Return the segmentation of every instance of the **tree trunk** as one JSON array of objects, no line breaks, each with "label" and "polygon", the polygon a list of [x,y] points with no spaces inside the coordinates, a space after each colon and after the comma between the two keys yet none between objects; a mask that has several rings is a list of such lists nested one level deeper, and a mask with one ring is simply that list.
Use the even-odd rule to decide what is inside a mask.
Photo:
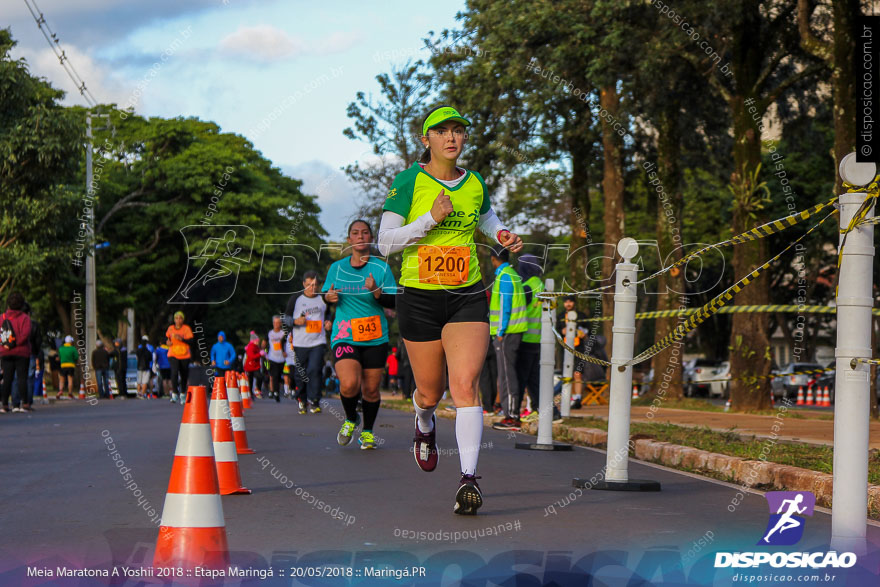
[{"label": "tree trunk", "polygon": [[577,290],[589,289],[600,285],[588,279],[595,276],[586,274],[588,257],[595,252],[591,247],[580,249],[594,240],[589,225],[589,218],[591,207],[589,196],[589,170],[591,150],[591,145],[587,144],[571,145],[570,150],[572,165],[572,172],[570,182],[571,213],[570,217],[571,237],[569,254],[580,251],[566,260],[570,273],[570,286]]},{"label": "tree trunk", "polygon": [[[611,255],[624,233],[624,215],[623,206],[624,186],[622,168],[621,139],[614,127],[619,115],[619,97],[613,84],[600,89],[600,105],[607,113],[607,117],[602,117],[602,138],[604,161],[603,171],[604,215],[604,240],[606,252],[603,261],[603,277],[607,279],[613,274],[616,254]],[[613,295],[603,295],[603,315],[613,315]],[[612,340],[612,322],[604,322],[604,334],[607,340]]]},{"label": "tree trunk", "polygon": [[[648,169],[649,185],[655,189],[650,197],[658,197],[657,238],[660,255],[664,266],[672,265],[682,258],[681,222],[683,195],[681,189],[679,118],[678,104],[674,104],[658,119],[658,164],[656,177]],[[654,372],[652,392],[666,399],[674,400],[682,398],[682,364],[683,344],[671,346],[654,357],[652,361]],[[660,277],[657,284],[657,311],[679,309],[685,299],[685,283],[683,270],[676,268]],[[663,338],[680,323],[677,317],[657,318],[655,325],[655,343]]]},{"label": "tree trunk", "polygon": [[834,102],[834,157],[835,193],[839,195],[843,191],[842,180],[837,172],[838,165],[843,157],[855,149],[856,137],[856,130],[854,122],[856,118],[855,78],[854,63],[856,18],[860,13],[859,0],[834,0],[832,4],[834,28],[832,75],[832,90]]},{"label": "tree trunk", "polygon": [[[737,411],[756,410],[770,408],[769,379],[760,379],[753,384],[737,377],[769,375],[771,365],[768,327],[769,319],[766,313],[737,313],[732,315],[730,370],[734,378],[730,383],[732,408]],[[734,127],[734,157],[735,169],[731,183],[735,190],[742,186],[745,178],[754,173],[761,161],[760,133],[744,103],[746,96],[732,96],[730,105]],[[739,280],[767,260],[767,239],[762,239],[734,246],[732,262],[735,280]],[[733,222],[733,233],[738,234],[764,221],[765,214],[742,200],[751,197],[754,193],[741,193],[734,197]],[[765,305],[769,303],[768,277],[765,273],[747,285],[735,296],[733,303],[737,305]]]}]

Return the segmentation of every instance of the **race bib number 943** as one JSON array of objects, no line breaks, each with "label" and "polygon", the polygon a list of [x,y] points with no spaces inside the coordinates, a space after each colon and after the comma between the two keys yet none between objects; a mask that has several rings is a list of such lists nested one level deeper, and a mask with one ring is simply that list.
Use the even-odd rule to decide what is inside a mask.
[{"label": "race bib number 943", "polygon": [[359,342],[374,340],[381,337],[383,334],[380,316],[375,315],[370,317],[353,319],[351,323],[352,325],[352,341]]}]

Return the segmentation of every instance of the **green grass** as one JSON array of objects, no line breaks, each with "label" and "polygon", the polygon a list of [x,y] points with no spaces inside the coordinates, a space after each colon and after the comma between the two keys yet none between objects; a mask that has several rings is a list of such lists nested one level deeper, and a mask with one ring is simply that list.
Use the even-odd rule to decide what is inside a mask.
[{"label": "green grass", "polygon": [[[678,409],[711,412],[724,412],[724,407],[713,404],[704,399],[694,398],[683,398],[675,400],[663,400],[659,407],[674,409]],[[833,415],[826,412],[822,412],[806,409],[802,410],[788,409],[788,415],[794,418],[802,419],[833,420]],[[632,405],[636,407],[647,407],[651,405],[655,398],[648,396],[644,396],[637,399],[632,399]],[[731,412],[734,413],[743,413],[753,415],[759,415],[776,416],[778,412],[775,408],[767,410],[763,410],[743,412]]]},{"label": "green grass", "polygon": [[[720,432],[711,430],[705,427],[691,428],[665,423],[650,423],[632,422],[631,427],[631,434],[726,455],[752,459],[758,459],[768,440],[741,437],[734,428]],[[795,443],[777,443],[769,445],[771,450],[765,459],[771,462],[799,467],[810,470],[832,474],[833,450],[832,446],[819,446]],[[589,427],[607,430],[607,421],[590,417],[588,418],[568,418],[563,421],[563,426],[578,427]],[[869,483],[880,484],[880,453],[872,451],[869,461]]]}]

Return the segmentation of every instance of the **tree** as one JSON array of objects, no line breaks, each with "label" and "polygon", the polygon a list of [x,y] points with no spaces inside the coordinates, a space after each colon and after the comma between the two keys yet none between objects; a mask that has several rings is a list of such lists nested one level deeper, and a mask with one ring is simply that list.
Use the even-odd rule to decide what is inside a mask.
[{"label": "tree", "polygon": [[0,115],[0,207],[3,211],[0,220],[0,293],[22,285],[58,264],[68,262],[74,249],[74,239],[60,233],[65,219],[75,219],[81,215],[78,205],[79,195],[70,189],[69,184],[75,180],[78,163],[83,157],[82,144],[84,128],[73,114],[58,103],[65,93],[55,89],[47,82],[32,75],[24,59],[12,60],[10,53],[15,44],[8,29],[0,29],[0,101],[3,105]]},{"label": "tree", "polygon": [[[759,180],[763,125],[761,121],[768,109],[791,89],[815,74],[820,67],[799,50],[794,15],[796,5],[790,1],[768,0],[728,0],[717,4],[690,3],[686,5],[704,24],[706,31],[713,31],[707,39],[716,52],[708,56],[687,39],[682,41],[682,55],[703,71],[711,86],[729,107],[734,140],[733,155],[734,163],[729,186],[733,203],[732,230],[737,234],[768,220],[765,210],[769,201],[767,186]],[[731,372],[743,375],[768,376],[771,364],[767,314],[733,314],[731,338]],[[736,410],[760,409],[769,406],[769,379],[760,379],[755,383],[735,379],[731,386],[731,401]],[[732,266],[738,280],[768,259],[767,240],[759,240],[734,247]],[[735,296],[736,305],[763,305],[769,303],[769,283],[767,275],[763,274]],[[729,74],[721,72],[728,66],[718,67],[722,56],[729,56]]]},{"label": "tree", "polygon": [[[842,181],[837,172],[837,166],[843,157],[854,149],[856,140],[855,115],[856,102],[854,61],[855,49],[856,21],[861,12],[859,0],[833,0],[818,2],[807,0],[798,0],[797,20],[801,46],[812,55],[822,60],[831,71],[831,87],[833,100],[834,126],[834,146],[833,151],[834,165],[835,193],[842,193]],[[832,31],[830,40],[820,33],[815,33],[811,27],[811,19],[818,4],[825,9],[827,13],[818,15],[816,19],[823,29]],[[833,27],[829,29],[827,14],[829,3]]]},{"label": "tree", "polygon": [[367,142],[379,160],[366,163],[359,161],[345,167],[344,171],[363,191],[365,198],[358,212],[359,217],[371,220],[377,225],[388,190],[395,176],[415,162],[424,149],[419,139],[421,132],[421,122],[430,107],[429,101],[432,93],[432,82],[423,62],[419,60],[414,63],[408,62],[400,67],[393,67],[391,73],[383,73],[376,76],[382,98],[376,102],[362,91],[357,93],[355,102],[350,103],[347,110],[348,117],[354,119],[354,127],[347,127],[342,133],[348,138]]}]

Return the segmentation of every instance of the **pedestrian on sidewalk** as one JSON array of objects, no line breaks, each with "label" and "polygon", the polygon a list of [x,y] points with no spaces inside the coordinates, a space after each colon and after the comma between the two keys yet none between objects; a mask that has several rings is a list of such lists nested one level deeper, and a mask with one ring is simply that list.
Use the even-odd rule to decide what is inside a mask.
[{"label": "pedestrian on sidewalk", "polygon": [[[0,413],[15,412],[25,412],[20,403],[22,398],[27,399],[27,373],[31,355],[31,343],[30,338],[32,325],[30,318],[24,311],[25,300],[21,293],[13,290],[7,298],[6,310],[0,317],[0,369],[2,369],[2,384],[0,384]],[[13,385],[13,378],[17,378],[19,403],[10,407],[9,403]]]},{"label": "pedestrian on sidewalk", "polygon": [[211,364],[214,369],[214,377],[225,377],[225,373],[232,368],[235,360],[235,350],[232,344],[228,342],[224,331],[220,331],[217,336],[217,342],[212,347],[210,353]]},{"label": "pedestrian on sidewalk", "polygon": [[150,385],[152,378],[153,355],[154,351],[153,346],[149,344],[149,336],[143,335],[141,341],[136,350],[137,368],[137,398],[143,399],[148,397]]},{"label": "pedestrian on sidewalk", "polygon": [[498,363],[498,387],[504,418],[493,425],[493,429],[517,431],[521,430],[519,385],[517,374],[517,359],[520,345],[528,327],[525,296],[521,279],[509,263],[509,250],[497,244],[492,250],[491,261],[495,271],[495,281],[493,285],[490,304],[490,333],[492,337]]},{"label": "pedestrian on sidewalk", "polygon": [[110,355],[107,351],[102,340],[98,339],[96,342],[96,346],[92,353],[91,360],[97,386],[99,397],[108,399],[111,397],[110,376]]},{"label": "pedestrian on sidewalk", "polygon": [[74,399],[73,389],[76,364],[78,357],[77,349],[73,345],[74,339],[71,335],[65,336],[63,345],[58,349],[58,353],[60,364],[60,374],[61,386],[56,396],[56,400],[62,399],[63,391],[67,389],[67,395],[69,399]]}]

